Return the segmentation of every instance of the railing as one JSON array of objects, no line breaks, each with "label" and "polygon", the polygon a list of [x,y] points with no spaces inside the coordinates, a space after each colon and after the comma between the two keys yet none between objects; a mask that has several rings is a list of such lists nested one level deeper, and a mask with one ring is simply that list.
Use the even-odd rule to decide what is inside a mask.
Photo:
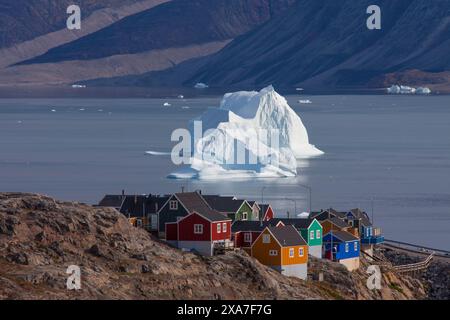
[{"label": "railing", "polygon": [[410,264],[397,266],[393,266],[393,269],[398,272],[401,273],[411,272],[423,270],[428,268],[432,261],[435,253],[433,252],[426,260],[421,262]]}]

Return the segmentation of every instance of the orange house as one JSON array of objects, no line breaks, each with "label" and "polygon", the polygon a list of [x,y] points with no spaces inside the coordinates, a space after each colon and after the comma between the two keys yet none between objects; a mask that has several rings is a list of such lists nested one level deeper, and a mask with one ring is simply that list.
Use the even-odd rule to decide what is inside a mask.
[{"label": "orange house", "polygon": [[306,280],[307,276],[308,250],[307,243],[293,226],[281,226],[275,227],[266,227],[253,244],[251,250],[251,255],[261,263],[278,271],[283,275],[297,277]]},{"label": "orange house", "polygon": [[348,232],[352,234],[357,237],[359,237],[359,235],[357,229],[352,227],[346,222],[336,217],[333,217],[320,222],[323,227],[323,233],[324,235],[330,232],[331,231],[343,231]]}]

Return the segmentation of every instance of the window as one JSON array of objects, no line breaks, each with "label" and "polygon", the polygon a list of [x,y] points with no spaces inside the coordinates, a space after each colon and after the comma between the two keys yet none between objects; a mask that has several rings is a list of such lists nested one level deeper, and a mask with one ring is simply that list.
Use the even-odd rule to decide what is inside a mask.
[{"label": "window", "polygon": [[278,251],[276,250],[270,250],[269,253],[270,256],[277,256],[278,255]]},{"label": "window", "polygon": [[221,225],[219,222],[217,225],[217,233],[221,233]]},{"label": "window", "polygon": [[222,232],[225,233],[227,232],[227,225],[228,224],[224,223],[222,225]]},{"label": "window", "polygon": [[358,251],[358,243],[356,242],[354,242],[354,251]]},{"label": "window", "polygon": [[320,230],[316,230],[316,238],[319,239],[321,238],[321,231]]},{"label": "window", "polygon": [[244,242],[249,243],[253,242],[252,241],[252,234],[250,233],[245,233],[244,236]]},{"label": "window", "polygon": [[290,248],[289,251],[289,256],[290,258],[294,258],[295,253],[294,248]]},{"label": "window", "polygon": [[194,227],[194,234],[203,234],[203,225],[201,224],[195,224]]},{"label": "window", "polygon": [[349,245],[347,242],[345,245],[345,252],[348,253],[349,251]]},{"label": "window", "polygon": [[170,206],[170,210],[178,210],[178,201],[174,200],[171,200],[169,204]]},{"label": "window", "polygon": [[243,212],[242,215],[242,220],[246,221],[247,219],[248,221],[248,216],[247,212]]},{"label": "window", "polygon": [[304,256],[304,248],[299,248],[299,256],[302,257]]},{"label": "window", "polygon": [[266,244],[270,243],[270,235],[268,234],[264,234],[263,237],[263,243],[267,243]]},{"label": "window", "polygon": [[314,240],[314,231],[310,231],[310,239],[313,240]]}]

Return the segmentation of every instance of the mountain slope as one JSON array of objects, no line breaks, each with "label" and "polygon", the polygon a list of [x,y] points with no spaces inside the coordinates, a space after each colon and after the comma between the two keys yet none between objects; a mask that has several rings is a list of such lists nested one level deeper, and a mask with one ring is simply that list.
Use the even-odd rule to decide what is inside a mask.
[{"label": "mountain slope", "polygon": [[104,29],[73,42],[51,50],[46,54],[26,62],[24,64],[55,62],[71,60],[91,60],[116,55],[137,53],[146,51],[191,45],[231,39],[250,30],[271,18],[275,14],[285,9],[294,0],[176,0],[145,11],[126,18]]},{"label": "mountain slope", "polygon": [[[86,205],[68,202],[60,202],[45,196],[28,194],[0,193],[0,299],[239,299],[382,299],[407,299],[424,297],[423,287],[421,283],[408,277],[398,278],[395,274],[386,273],[383,278],[383,291],[369,291],[365,285],[367,275],[364,270],[349,273],[342,265],[315,259],[311,261],[311,273],[325,272],[325,282],[305,281],[286,277],[262,265],[244,253],[236,252],[210,258],[201,257],[172,248],[151,237],[144,231],[132,227],[123,215],[112,209],[96,208]],[[78,265],[81,269],[81,291],[66,290],[67,269],[71,265]]]},{"label": "mountain slope", "polygon": [[215,55],[185,63],[170,70],[152,73],[133,78],[108,80],[104,83],[163,85],[182,84],[190,87],[197,82],[204,82],[212,86],[235,87],[252,87],[272,84],[282,87],[304,86],[309,88],[372,87],[381,87],[396,81],[407,79],[406,83],[431,86],[450,90],[450,38],[450,0],[427,1],[419,0],[381,0],[377,2],[382,11],[382,30],[368,30],[366,26],[366,8],[373,3],[368,0],[355,1],[349,0],[298,0],[295,5],[267,23],[236,39]]}]

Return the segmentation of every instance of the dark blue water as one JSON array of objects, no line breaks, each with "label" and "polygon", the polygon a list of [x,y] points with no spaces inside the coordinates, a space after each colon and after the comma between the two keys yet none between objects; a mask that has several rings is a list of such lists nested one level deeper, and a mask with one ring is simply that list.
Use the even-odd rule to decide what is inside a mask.
[{"label": "dark blue water", "polygon": [[[300,184],[311,186],[313,209],[333,207],[344,210],[360,206],[374,214],[375,223],[383,227],[386,237],[450,250],[450,96],[335,96],[305,96],[301,98],[313,100],[312,106],[297,104],[298,96],[288,97],[290,104],[301,116],[309,132],[311,142],[327,153],[323,157],[300,162],[300,177],[294,179],[223,181],[177,181],[165,179],[166,175],[177,169],[171,162],[169,157],[152,157],[144,154],[146,150],[170,151],[173,144],[169,139],[173,129],[187,127],[187,121],[200,114],[208,107],[218,105],[220,98],[201,98],[188,100],[124,99],[0,99],[0,191],[18,191],[44,193],[61,199],[95,203],[106,193],[120,193],[123,188],[129,193],[169,193],[181,190],[182,184],[191,190],[200,189],[207,193],[231,194],[257,200],[261,199],[261,190],[265,186],[264,201],[270,201],[281,216],[289,210],[292,214],[296,205],[298,212],[306,211],[309,205],[308,194]],[[161,106],[167,101],[173,105],[169,109]]]}]

